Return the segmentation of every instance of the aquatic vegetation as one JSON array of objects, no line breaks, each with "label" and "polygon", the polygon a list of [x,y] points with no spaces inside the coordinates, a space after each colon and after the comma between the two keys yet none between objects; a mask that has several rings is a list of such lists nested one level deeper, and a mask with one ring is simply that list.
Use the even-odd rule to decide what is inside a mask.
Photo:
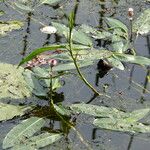
[{"label": "aquatic vegetation", "polygon": [[[20,92],[22,93],[20,86],[22,86],[29,91],[26,93],[31,93],[41,99],[47,101],[46,106],[41,106],[39,110],[35,105],[18,106],[1,104],[2,109],[0,109],[0,113],[4,115],[0,120],[6,120],[7,107],[11,111],[13,108],[13,113],[8,115],[8,120],[16,116],[23,115],[25,110],[32,109],[30,118],[23,121],[12,129],[6,136],[3,142],[3,149],[11,148],[12,149],[38,149],[51,144],[67,136],[70,129],[74,130],[81,141],[90,149],[88,144],[76,128],[75,123],[76,117],[71,117],[74,115],[86,114],[92,118],[88,123],[93,125],[101,129],[123,132],[136,133],[146,133],[150,132],[150,125],[140,121],[149,114],[150,110],[149,108],[145,108],[126,112],[120,110],[113,107],[100,106],[82,103],[78,104],[72,104],[65,106],[60,102],[55,101],[54,97],[55,97],[57,90],[63,86],[62,77],[72,74],[76,75],[94,94],[94,96],[98,96],[111,97],[102,93],[87,80],[81,71],[81,68],[93,65],[95,62],[99,61],[97,69],[104,72],[102,78],[111,69],[114,67],[123,71],[125,68],[123,63],[125,62],[140,65],[150,65],[150,59],[143,56],[138,56],[131,40],[130,29],[123,23],[120,20],[108,17],[104,18],[105,25],[104,28],[90,26],[85,24],[77,26],[75,26],[75,21],[74,10],[68,18],[68,26],[59,22],[51,22],[51,26],[45,26],[40,29],[42,33],[53,34],[64,37],[63,43],[52,44],[36,49],[23,59],[19,64],[17,73],[15,68],[9,76],[13,82],[17,79],[22,79],[24,76],[23,83],[17,82],[17,89],[11,91],[11,95],[15,95],[14,91]],[[143,17],[143,13],[133,24],[133,31],[137,34],[145,34],[149,33],[149,17]],[[34,8],[43,4],[54,4],[59,2],[61,0],[46,0],[39,3],[33,7],[32,2],[29,8],[27,1],[20,1],[15,3],[15,6],[26,11],[34,11]],[[49,118],[54,118],[60,121],[60,130],[52,130],[49,126]],[[93,43],[97,40],[103,40],[109,42],[109,47],[97,46]],[[12,86],[7,81],[7,85],[6,89],[8,89]],[[26,62],[25,71],[21,66]],[[17,76],[20,68],[22,75]],[[144,11],[149,14],[149,9]],[[139,23],[140,18],[142,18],[142,23]],[[128,53],[131,48],[132,53]],[[8,94],[8,90],[3,92]],[[133,13],[128,15],[132,17]],[[138,25],[142,25],[142,27],[137,27]],[[15,75],[15,79],[11,78]],[[3,74],[7,76],[7,73]],[[24,85],[24,79],[26,82]]]}]

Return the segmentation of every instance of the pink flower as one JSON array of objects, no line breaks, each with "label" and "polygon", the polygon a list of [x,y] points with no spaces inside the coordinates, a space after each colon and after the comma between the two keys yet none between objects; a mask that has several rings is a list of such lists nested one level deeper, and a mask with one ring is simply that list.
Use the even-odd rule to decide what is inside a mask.
[{"label": "pink flower", "polygon": [[53,59],[51,59],[47,61],[50,66],[53,67],[57,65],[57,60]]}]

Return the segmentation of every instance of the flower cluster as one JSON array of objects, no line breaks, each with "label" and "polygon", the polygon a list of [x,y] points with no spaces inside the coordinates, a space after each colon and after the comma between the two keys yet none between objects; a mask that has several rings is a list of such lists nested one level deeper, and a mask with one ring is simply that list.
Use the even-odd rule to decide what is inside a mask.
[{"label": "flower cluster", "polygon": [[28,61],[27,66],[26,64],[25,69],[31,69],[36,66],[46,65],[47,64],[51,66],[52,67],[56,66],[57,64],[57,60],[56,59],[52,59],[48,58],[48,55],[56,54],[60,54],[62,51],[60,50],[56,50],[56,51],[49,54],[38,55],[30,61]]}]

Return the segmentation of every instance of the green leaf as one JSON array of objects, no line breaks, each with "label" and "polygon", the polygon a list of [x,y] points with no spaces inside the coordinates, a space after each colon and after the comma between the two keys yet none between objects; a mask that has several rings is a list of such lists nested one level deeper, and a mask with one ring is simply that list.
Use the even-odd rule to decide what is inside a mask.
[{"label": "green leaf", "polygon": [[[89,46],[92,46],[92,42],[90,38],[84,33],[80,31],[78,31],[74,29],[73,28],[72,35],[72,40],[78,43]],[[52,22],[52,24],[57,30],[58,34],[64,35],[67,39],[68,38],[69,30],[69,28],[62,24],[54,22]]]},{"label": "green leaf", "polygon": [[138,121],[146,116],[150,111],[150,109],[148,108],[144,109],[135,110],[130,113],[129,112],[128,119],[129,120],[132,122],[134,122]]},{"label": "green leaf", "polygon": [[25,111],[32,108],[28,107],[20,106],[17,106],[8,104],[0,103],[0,121],[7,120],[11,119],[16,116],[20,116],[24,115]]},{"label": "green leaf", "polygon": [[70,106],[71,110],[72,110],[77,113],[83,113],[91,115],[97,117],[111,117],[113,116],[118,118],[122,118],[122,117],[125,113],[116,109],[117,108],[110,108],[102,106],[98,106],[94,105],[81,103],[82,104],[73,104]]},{"label": "green leaf", "polygon": [[80,26],[82,27],[79,28],[79,30],[88,34],[91,34],[92,37],[96,39],[109,39],[113,36],[112,35],[110,32],[102,31],[102,32],[97,30],[97,29],[87,25],[84,24]]},{"label": "green leaf", "polygon": [[16,145],[12,148],[15,150],[27,150],[25,149],[33,150],[41,148],[49,145],[52,144],[57,141],[61,138],[62,138],[62,134],[52,133],[44,133],[37,136],[34,136],[22,142],[24,143],[21,143],[21,141],[19,145]]},{"label": "green leaf", "polygon": [[113,56],[117,59],[121,61],[126,62],[133,63],[141,65],[150,65],[150,59],[145,57],[140,56],[128,55],[128,54],[114,53],[114,55]]},{"label": "green leaf", "polygon": [[150,32],[150,9],[146,9],[136,20],[133,25],[133,31],[137,33],[138,34],[146,34]]},{"label": "green leaf", "polygon": [[28,11],[31,12],[34,10],[31,6],[28,6],[23,3],[17,2],[13,3],[15,4],[15,6],[22,10]]},{"label": "green leaf", "polygon": [[[71,62],[67,63],[66,63],[58,65],[54,67],[53,66],[53,71],[63,71],[72,70],[76,69],[76,68],[73,62],[69,63]],[[86,67],[92,65],[93,65],[93,61],[89,61],[91,60],[87,61],[78,61],[77,63],[79,67],[79,68]]]},{"label": "green leaf", "polygon": [[9,98],[14,99],[20,99],[20,100],[26,97],[30,97],[31,96],[31,92],[28,90],[27,85],[22,75],[22,74],[24,70],[21,66],[18,70],[17,67],[17,66],[11,64],[1,63],[0,64],[0,99],[4,98],[11,99]]},{"label": "green leaf", "polygon": [[57,112],[64,116],[70,116],[71,114],[70,110],[65,107],[62,105],[58,105],[54,104],[54,107]]},{"label": "green leaf", "polygon": [[3,149],[5,149],[15,146],[18,142],[23,141],[27,138],[31,137],[32,135],[41,129],[41,128],[45,123],[44,119],[42,118],[34,117],[32,117],[22,122],[18,125],[13,128],[6,136],[3,142]]},{"label": "green leaf", "polygon": [[112,66],[121,70],[124,70],[124,65],[120,62],[122,61],[118,60],[112,56],[112,57],[107,58],[107,59],[111,64]]},{"label": "green leaf", "polygon": [[112,45],[113,51],[120,53],[123,53],[124,44],[121,37],[116,35],[115,34],[112,38]]},{"label": "green leaf", "polygon": [[[33,68],[33,72],[29,70],[26,70],[23,74],[26,82],[27,82],[29,90],[35,95],[39,97],[46,97],[47,99],[49,90],[50,83],[50,79],[49,75],[46,70],[42,69],[38,67],[34,67],[36,68]],[[57,78],[53,78],[52,81],[52,89],[54,90],[59,89],[57,88],[61,87],[61,85],[60,80]]]},{"label": "green leaf", "polygon": [[121,28],[125,33],[128,33],[128,29],[127,26],[120,21],[116,19],[112,18],[110,18],[106,17],[106,21],[110,27],[111,28],[115,28],[113,29],[117,28]]},{"label": "green leaf", "polygon": [[47,4],[51,5],[56,4],[64,0],[40,0],[42,4]]},{"label": "green leaf", "polygon": [[17,30],[21,29],[21,28],[23,25],[23,23],[19,21],[10,21],[4,22],[0,21],[0,36],[4,36],[8,34],[7,33],[12,31],[13,30]]},{"label": "green leaf", "polygon": [[116,131],[128,132],[137,133],[135,132],[145,133],[150,132],[150,126],[142,124],[143,123],[133,122],[131,123],[124,119],[107,118],[102,118],[100,119],[95,119],[93,123],[94,125],[103,129],[113,130]]},{"label": "green leaf", "polygon": [[46,52],[44,51],[56,50],[60,48],[61,50],[61,48],[65,48],[65,45],[52,45],[50,46],[44,47],[36,49],[26,57],[19,63],[19,66],[26,62],[27,62],[33,59],[33,58],[41,53]]},{"label": "green leaf", "polygon": [[84,61],[85,60],[86,61],[91,60],[89,61],[93,61],[101,59],[110,57],[113,53],[111,51],[105,50],[100,50],[95,49],[91,50],[87,50],[73,51],[73,55],[77,56],[77,60],[82,61],[80,60]]}]

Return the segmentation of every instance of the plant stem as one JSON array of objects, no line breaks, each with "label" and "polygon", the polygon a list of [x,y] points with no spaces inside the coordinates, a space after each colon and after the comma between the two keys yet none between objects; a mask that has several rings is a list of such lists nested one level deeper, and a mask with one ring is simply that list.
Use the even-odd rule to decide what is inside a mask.
[{"label": "plant stem", "polygon": [[77,63],[76,59],[77,58],[73,56],[72,47],[72,35],[71,37],[72,32],[72,28],[70,28],[69,32],[69,36],[68,40],[69,44],[69,49],[68,49],[73,60],[73,62],[79,75],[79,76],[84,83],[96,94],[94,95],[98,95],[99,96],[104,94],[99,93],[86,79],[82,74]]},{"label": "plant stem", "polygon": [[52,95],[53,91],[52,87],[53,89],[52,85],[53,87],[52,82],[52,66],[50,66],[50,87],[49,91],[50,89],[49,93],[50,99],[49,97],[50,105],[51,108],[51,104],[53,103]]}]

